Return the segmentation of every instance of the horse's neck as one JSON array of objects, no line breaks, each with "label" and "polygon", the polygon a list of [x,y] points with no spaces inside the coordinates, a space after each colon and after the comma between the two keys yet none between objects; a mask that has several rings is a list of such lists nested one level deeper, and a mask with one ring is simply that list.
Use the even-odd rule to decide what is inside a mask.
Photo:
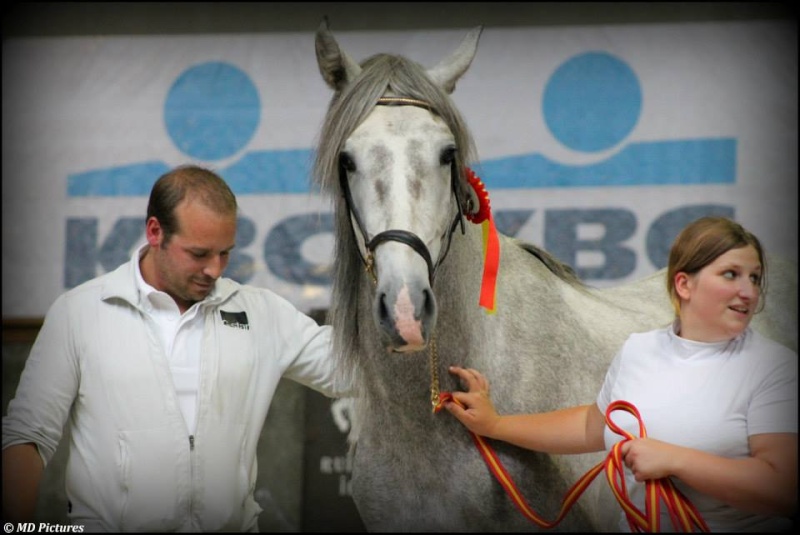
[{"label": "horse's neck", "polygon": [[[453,238],[450,252],[437,275],[437,284],[434,288],[437,297],[453,296],[454,304],[463,312],[472,309],[483,281],[486,252],[483,243],[483,230],[481,225],[467,223],[464,235],[457,231]],[[499,269],[495,283],[499,293],[501,285],[514,291],[518,288],[525,292],[532,293],[557,289],[567,284],[546,268],[544,263],[517,245],[514,239],[499,233],[497,236],[500,243],[500,252]]]},{"label": "horse's neck", "polygon": [[470,297],[476,294],[475,289],[479,287],[483,273],[484,261],[481,226],[465,222],[465,232],[463,236],[458,228],[453,234],[450,248],[444,260],[437,269],[436,280],[433,289],[440,307],[451,308],[455,311],[465,311],[463,306]]}]

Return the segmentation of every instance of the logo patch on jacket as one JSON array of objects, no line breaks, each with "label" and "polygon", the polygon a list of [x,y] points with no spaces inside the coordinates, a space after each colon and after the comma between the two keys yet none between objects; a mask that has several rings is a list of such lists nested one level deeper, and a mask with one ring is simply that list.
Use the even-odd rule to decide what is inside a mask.
[{"label": "logo patch on jacket", "polygon": [[230,327],[237,328],[245,330],[249,330],[249,322],[245,311],[237,312],[229,312],[220,310],[220,313],[223,324]]}]

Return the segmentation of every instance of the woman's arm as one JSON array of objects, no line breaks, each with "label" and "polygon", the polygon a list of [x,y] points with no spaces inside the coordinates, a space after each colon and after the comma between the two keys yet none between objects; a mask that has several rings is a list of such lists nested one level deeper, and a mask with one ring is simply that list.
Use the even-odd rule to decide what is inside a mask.
[{"label": "woman's arm", "polygon": [[550,412],[512,415],[498,415],[489,396],[489,382],[479,371],[457,367],[451,367],[450,372],[459,377],[467,388],[468,392],[454,392],[453,397],[458,403],[452,401],[445,404],[445,408],[471,431],[479,435],[507,442],[517,446],[541,452],[560,454],[585,453],[604,450],[603,434],[605,420],[596,404],[586,405],[562,409]]}]

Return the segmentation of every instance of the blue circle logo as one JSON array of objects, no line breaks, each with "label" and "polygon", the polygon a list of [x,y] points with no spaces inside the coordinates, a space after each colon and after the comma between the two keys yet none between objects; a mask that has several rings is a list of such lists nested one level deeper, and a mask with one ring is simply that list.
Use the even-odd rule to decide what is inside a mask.
[{"label": "blue circle logo", "polygon": [[232,156],[249,142],[254,134],[260,120],[260,100],[255,86],[245,72],[227,63],[219,62],[207,62],[187,69],[172,85],[165,103],[164,116],[167,130],[176,146],[186,154],[201,160],[212,161]]},{"label": "blue circle logo", "polygon": [[639,82],[634,72],[626,63],[608,53],[588,52],[574,57],[562,64],[549,79],[543,97],[543,115],[548,128],[559,141],[571,149],[587,152],[595,152],[608,149],[619,143],[632,131],[640,115],[642,104],[642,94]]}]

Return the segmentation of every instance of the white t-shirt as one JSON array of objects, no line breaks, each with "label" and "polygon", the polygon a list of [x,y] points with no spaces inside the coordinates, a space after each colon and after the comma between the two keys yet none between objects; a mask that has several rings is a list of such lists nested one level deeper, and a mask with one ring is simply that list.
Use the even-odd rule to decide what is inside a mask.
[{"label": "white t-shirt", "polygon": [[[633,404],[640,413],[648,437],[730,458],[743,458],[749,455],[748,436],[762,433],[797,432],[797,353],[762,336],[749,328],[733,340],[719,343],[703,343],[682,339],[674,333],[678,322],[669,327],[630,336],[612,362],[596,403],[603,414],[611,401],[624,400]],[[740,511],[692,489],[673,477],[676,486],[697,508],[711,531],[781,531],[791,528],[791,519],[757,515]],[[626,469],[626,486],[631,500],[644,513],[645,483],[637,483]],[[621,410],[611,413],[612,422],[636,436],[640,436],[639,425],[633,415]],[[605,445],[608,450],[623,438],[606,426],[604,434]],[[665,531],[673,528],[665,507],[662,503],[661,529]],[[620,526],[626,532],[629,528],[623,513]]]}]

